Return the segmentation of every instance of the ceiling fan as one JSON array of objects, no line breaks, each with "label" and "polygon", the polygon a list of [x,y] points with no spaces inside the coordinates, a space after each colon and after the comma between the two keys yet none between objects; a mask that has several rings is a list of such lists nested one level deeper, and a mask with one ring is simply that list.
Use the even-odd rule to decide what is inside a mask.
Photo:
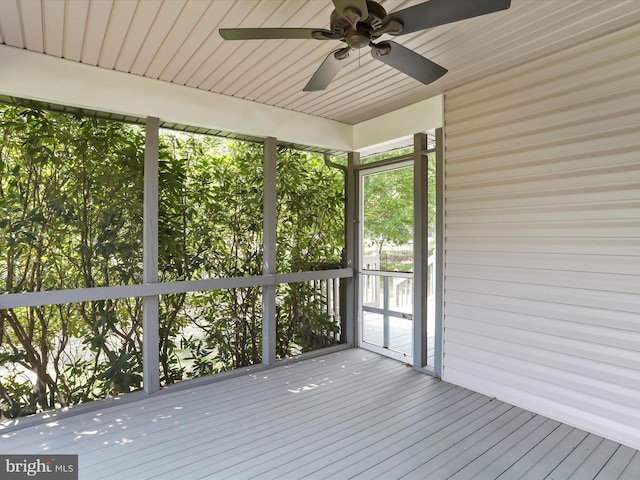
[{"label": "ceiling fan", "polygon": [[504,10],[510,7],[511,0],[432,0],[388,14],[378,2],[370,0],[332,0],[335,8],[330,17],[330,29],[302,28],[220,28],[219,33],[226,40],[277,39],[300,39],[339,40],[347,44],[328,55],[303,89],[305,91],[318,91],[326,89],[344,65],[351,51],[370,46],[372,57],[386,64],[425,84],[435,81],[446,73],[448,70],[413,51],[393,41],[372,42],[385,34],[398,36],[469,18]]}]

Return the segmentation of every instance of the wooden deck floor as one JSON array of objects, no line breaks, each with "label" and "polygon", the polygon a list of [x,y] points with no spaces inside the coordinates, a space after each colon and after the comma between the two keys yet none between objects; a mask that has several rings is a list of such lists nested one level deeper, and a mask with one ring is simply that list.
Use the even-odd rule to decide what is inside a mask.
[{"label": "wooden deck floor", "polygon": [[267,479],[379,478],[438,479],[626,479],[640,479],[640,452],[602,438],[419,373],[395,361],[358,349],[346,350],[207,385],[159,394],[145,400],[108,406],[99,410],[1,434],[0,453],[38,453],[79,454],[80,479]]}]

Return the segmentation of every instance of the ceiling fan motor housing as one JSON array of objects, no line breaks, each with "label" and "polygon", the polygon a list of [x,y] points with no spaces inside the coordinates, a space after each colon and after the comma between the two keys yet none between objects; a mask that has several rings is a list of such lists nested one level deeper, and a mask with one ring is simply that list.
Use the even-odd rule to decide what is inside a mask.
[{"label": "ceiling fan motor housing", "polygon": [[368,18],[362,22],[369,26],[369,30],[374,30],[378,29],[382,26],[383,20],[387,15],[386,11],[379,3],[369,0],[367,0]]},{"label": "ceiling fan motor housing", "polygon": [[[342,37],[351,48],[356,49],[369,45],[371,39],[379,37],[375,31],[381,27],[383,20],[387,15],[386,11],[381,5],[373,1],[367,0],[368,17],[363,20],[356,15],[349,18],[340,15],[337,10],[332,11],[330,22],[330,29],[333,34]],[[359,12],[353,9],[345,9],[351,12]],[[353,20],[357,18],[355,22]]]},{"label": "ceiling fan motor housing", "polygon": [[344,38],[351,27],[349,21],[344,17],[340,16],[336,10],[334,10],[331,15],[330,24],[330,29],[332,33],[336,35]]}]

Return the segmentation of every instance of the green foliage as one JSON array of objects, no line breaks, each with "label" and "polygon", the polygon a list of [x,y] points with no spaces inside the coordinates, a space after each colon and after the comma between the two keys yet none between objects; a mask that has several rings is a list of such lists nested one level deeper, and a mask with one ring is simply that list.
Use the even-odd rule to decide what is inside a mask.
[{"label": "green foliage", "polygon": [[[162,281],[261,275],[262,271],[262,150],[260,145],[234,141],[226,142],[207,136],[165,132],[161,135],[160,196],[160,268]],[[226,290],[188,296],[184,294],[162,296],[161,303],[160,349],[162,383],[172,383],[183,379],[260,362],[261,314],[260,289],[255,287],[239,291]],[[184,338],[184,329],[197,325],[197,334]],[[179,355],[186,348],[191,352],[189,356]]]},{"label": "green foliage", "polygon": [[277,176],[278,201],[277,250],[277,263],[279,272],[290,272],[314,270],[324,264],[339,264],[344,245],[344,177],[340,171],[328,168],[320,157],[296,150],[288,149],[280,149],[278,153]]},{"label": "green foliage", "polygon": [[[136,126],[12,106],[0,107],[0,293],[28,292],[142,283],[142,241],[144,132]],[[180,281],[206,278],[252,276],[262,274],[263,171],[261,145],[174,132],[161,132],[159,150],[159,281]],[[128,392],[142,387],[142,298],[131,298],[0,310],[0,416],[13,417]],[[261,362],[262,318],[262,291],[258,287],[160,296],[160,371],[163,384]],[[302,271],[339,263],[343,244],[343,176],[325,166],[319,157],[288,149],[280,149],[278,167],[278,259],[280,271]],[[280,286],[278,313],[278,354],[282,357],[335,343],[339,338],[339,319],[329,310],[323,285],[298,284]]]},{"label": "green foliage", "polygon": [[318,286],[308,283],[296,283],[279,285],[277,312],[277,334],[276,343],[277,355],[282,358],[297,354],[322,348],[337,344],[340,331],[338,321],[329,311],[326,301],[327,297]]},{"label": "green foliage", "polygon": [[[410,244],[413,238],[414,218],[413,198],[414,190],[413,167],[405,167],[367,175],[364,179],[364,234],[366,246],[380,256],[381,262],[380,268],[387,270],[410,270],[412,257]],[[429,231],[435,231],[436,209],[436,193],[435,156],[429,156],[427,160],[428,176],[428,202],[427,206]],[[386,159],[383,154],[378,160]]]},{"label": "green foliage", "polygon": [[[339,170],[327,168],[320,157],[296,150],[281,149],[278,153],[277,182],[278,187],[277,264],[279,272],[306,271],[339,266],[344,245],[344,176]],[[328,303],[327,283],[317,282],[280,285],[278,291],[276,348],[278,356],[283,358],[291,355],[324,347],[337,343],[339,330],[339,319]]]},{"label": "green foliage", "polygon": [[364,186],[365,210],[364,225],[366,238],[370,239],[379,245],[389,242],[394,245],[406,245],[413,237],[413,169],[407,167],[366,176]]},{"label": "green foliage", "polygon": [[[141,282],[142,184],[143,133],[138,127],[23,108],[2,106],[0,126],[0,243],[3,247],[0,259],[0,288],[4,292],[28,292],[136,283]],[[0,380],[0,407],[4,416],[13,416],[140,388],[140,354],[129,355],[141,345],[140,304],[134,299],[4,310],[0,314],[2,321]],[[118,365],[131,374],[123,376],[118,372]],[[7,352],[21,352],[7,359]]]}]

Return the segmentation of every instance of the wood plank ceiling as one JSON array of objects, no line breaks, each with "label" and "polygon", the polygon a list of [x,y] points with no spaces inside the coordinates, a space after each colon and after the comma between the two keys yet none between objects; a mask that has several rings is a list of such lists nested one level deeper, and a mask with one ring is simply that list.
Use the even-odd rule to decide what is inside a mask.
[{"label": "wood plank ceiling", "polygon": [[[640,22],[640,0],[513,0],[509,10],[399,37],[397,41],[449,69],[449,73],[427,87],[371,58],[367,48],[353,53],[349,62],[326,91],[302,93],[304,85],[329,52],[341,46],[340,42],[311,40],[223,41],[216,30],[221,27],[309,27],[328,28],[332,5],[330,0],[1,0],[0,5],[0,43],[74,61],[152,78],[323,117],[350,124],[358,123],[411,104],[487,75],[627,26]],[[381,2],[388,12],[418,4],[421,0],[387,0]]]}]

